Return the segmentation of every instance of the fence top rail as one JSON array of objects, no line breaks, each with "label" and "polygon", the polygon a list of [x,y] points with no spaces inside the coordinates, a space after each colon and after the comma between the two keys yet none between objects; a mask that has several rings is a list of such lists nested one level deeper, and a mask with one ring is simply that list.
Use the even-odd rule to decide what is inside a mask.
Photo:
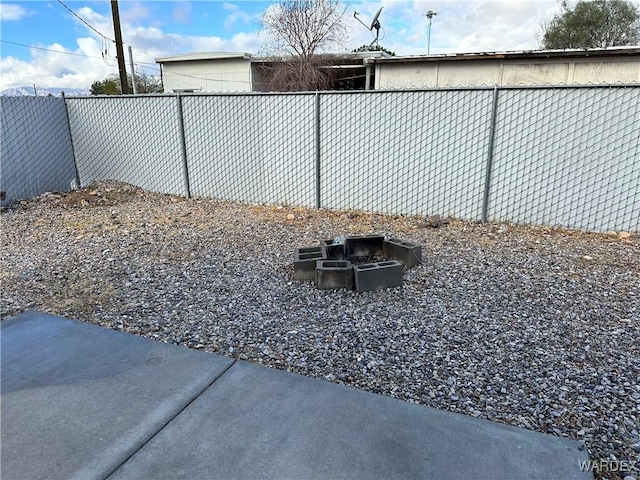
[{"label": "fence top rail", "polygon": [[347,95],[369,95],[392,93],[422,92],[457,91],[479,91],[508,90],[560,90],[605,88],[609,89],[628,88],[640,88],[640,83],[618,83],[616,84],[590,84],[562,85],[535,85],[501,86],[451,87],[416,88],[365,90],[332,90],[289,92],[192,92],[146,94],[108,95],[64,95],[68,99],[91,99],[138,98],[197,97],[206,97],[215,96],[226,97],[279,96],[304,96],[336,94]]}]

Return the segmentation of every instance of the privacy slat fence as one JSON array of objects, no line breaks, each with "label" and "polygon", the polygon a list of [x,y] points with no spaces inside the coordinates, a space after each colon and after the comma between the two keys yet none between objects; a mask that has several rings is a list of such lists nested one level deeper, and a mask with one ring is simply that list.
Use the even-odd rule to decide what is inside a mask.
[{"label": "privacy slat fence", "polygon": [[75,182],[84,187],[97,180],[119,180],[157,192],[218,199],[336,209],[352,209],[391,214],[449,215],[463,219],[513,222],[600,231],[615,230],[639,231],[640,224],[640,86],[588,86],[580,87],[541,87],[281,94],[238,94],[52,98],[30,97],[1,99],[2,130],[1,187],[7,196],[4,203],[51,190],[68,190]]}]

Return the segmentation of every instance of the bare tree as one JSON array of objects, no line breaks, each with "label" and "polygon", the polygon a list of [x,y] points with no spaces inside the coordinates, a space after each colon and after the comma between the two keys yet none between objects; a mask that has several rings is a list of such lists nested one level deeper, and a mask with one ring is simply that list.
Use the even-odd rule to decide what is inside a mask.
[{"label": "bare tree", "polygon": [[326,90],[332,89],[334,83],[337,79],[332,58],[321,55],[315,55],[305,59],[299,56],[285,57],[271,57],[266,61],[255,67],[259,69],[259,75],[260,90],[273,91],[303,91]]},{"label": "bare tree", "polygon": [[[273,54],[270,67],[265,69],[271,89],[280,90],[311,90],[328,88],[331,82],[330,70],[323,60],[318,57],[319,53],[341,46],[347,37],[348,30],[344,19],[346,8],[339,0],[285,0],[271,6],[265,13],[262,20],[263,28],[268,40],[264,50]],[[276,57],[276,55],[285,55],[289,58]]]}]

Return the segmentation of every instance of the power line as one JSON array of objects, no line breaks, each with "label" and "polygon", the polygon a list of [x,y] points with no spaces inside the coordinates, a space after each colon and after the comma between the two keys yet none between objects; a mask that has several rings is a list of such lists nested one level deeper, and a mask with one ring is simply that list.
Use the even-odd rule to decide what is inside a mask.
[{"label": "power line", "polygon": [[115,43],[114,40],[104,35],[96,29],[76,13],[64,3],[60,0],[57,0],[63,7],[71,13],[83,23],[92,30],[100,36],[102,44],[101,49],[102,58],[104,62],[107,66],[113,67],[114,65],[109,62],[109,43]]},{"label": "power line", "polygon": [[[0,42],[18,46],[26,48],[31,48],[44,51],[55,53],[68,55],[81,57],[85,58],[104,59],[104,57],[101,57],[75,53],[56,50],[25,44],[10,41],[2,39],[0,39]],[[160,72],[160,70],[156,63],[144,62],[135,62],[135,64],[140,66],[140,67]],[[108,65],[114,69],[115,64],[113,65]]]},{"label": "power line", "polygon": [[36,49],[50,52],[75,56],[90,58],[102,59],[104,57],[92,56],[88,55],[62,51],[45,48],[32,45],[28,45],[14,42],[2,39],[0,39],[1,42],[23,47]]},{"label": "power line", "polygon": [[[28,48],[32,48],[50,52],[88,58],[105,59],[102,57],[85,55],[55,50],[29,45],[14,42],[2,39],[0,39],[1,42]],[[226,81],[222,78],[216,78],[204,77],[176,72],[167,72],[164,74],[170,76],[172,75],[207,81]],[[135,61],[135,65],[140,67],[158,72],[160,72],[160,69],[157,63]],[[221,76],[226,75],[238,74],[243,72],[237,71],[239,72],[203,72],[204,75],[209,75],[216,74]],[[365,77],[365,75],[357,75],[353,76],[340,78],[343,80],[361,78]],[[236,83],[246,83],[251,84],[251,81],[237,80],[232,80]],[[110,65],[111,67],[115,67],[115,65]]]},{"label": "power line", "polygon": [[91,25],[77,14],[60,0],[57,0],[62,6],[70,12],[77,18],[92,30],[103,38],[115,43],[115,40],[112,39],[104,35],[98,31]]}]

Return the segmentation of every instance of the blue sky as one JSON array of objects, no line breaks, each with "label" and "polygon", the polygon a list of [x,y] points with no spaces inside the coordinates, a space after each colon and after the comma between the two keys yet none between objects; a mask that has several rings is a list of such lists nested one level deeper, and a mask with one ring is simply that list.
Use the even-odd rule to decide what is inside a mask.
[{"label": "blue sky", "polygon": [[[381,16],[381,44],[401,55],[427,54],[428,21],[425,14],[429,9],[439,13],[433,20],[431,39],[431,53],[451,53],[537,49],[540,24],[561,8],[559,0],[458,1],[442,0],[421,2],[396,0],[376,2],[348,2],[345,18],[351,33],[341,48],[348,51],[372,40],[371,33],[352,17],[355,10],[366,23],[380,6],[385,6]],[[36,84],[41,87],[88,88],[92,82],[117,71],[114,43],[103,41],[100,36],[75,17],[56,0],[19,2],[1,0],[0,89]],[[248,1],[147,1],[120,0],[119,5],[124,45],[132,45],[137,70],[152,74],[158,72],[157,57],[196,51],[239,51],[257,54],[263,49],[264,37],[261,33],[260,18],[272,2]],[[109,1],[62,1],[105,37],[112,39],[114,35]],[[107,58],[103,59],[101,54],[107,46]],[[41,48],[27,48],[13,43]],[[47,50],[63,51],[65,55]]]}]

